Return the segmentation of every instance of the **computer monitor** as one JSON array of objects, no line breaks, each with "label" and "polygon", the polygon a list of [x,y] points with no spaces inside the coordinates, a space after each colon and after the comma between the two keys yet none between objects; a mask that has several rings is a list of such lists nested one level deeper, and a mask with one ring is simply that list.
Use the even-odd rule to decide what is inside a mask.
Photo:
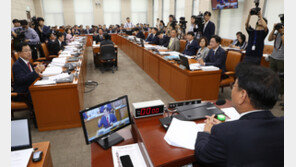
[{"label": "computer monitor", "polygon": [[14,119],[12,120],[11,121],[11,151],[23,149],[30,148],[32,148],[32,143],[31,136],[28,119]]},{"label": "computer monitor", "polygon": [[188,70],[190,70],[188,58],[180,54],[179,56],[181,61],[181,64],[185,66]]},{"label": "computer monitor", "polygon": [[132,122],[129,107],[128,99],[127,94],[114,100],[103,103],[82,111],[80,113],[81,120],[84,133],[87,145],[93,142],[96,142],[105,149],[107,149],[116,144],[124,140],[121,136],[116,133],[115,132],[131,124]]}]

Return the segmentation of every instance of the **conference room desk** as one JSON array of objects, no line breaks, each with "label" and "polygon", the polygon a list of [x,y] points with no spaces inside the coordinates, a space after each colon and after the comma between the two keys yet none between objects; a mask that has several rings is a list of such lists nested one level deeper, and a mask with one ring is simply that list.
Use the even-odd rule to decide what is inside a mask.
[{"label": "conference room desk", "polygon": [[42,151],[43,153],[41,161],[37,162],[33,162],[32,159],[33,153],[32,155],[27,166],[30,167],[52,167],[53,165],[51,156],[50,147],[50,142],[46,141],[48,142],[33,143],[32,146],[34,148],[38,148],[37,152],[38,151]]},{"label": "conference room desk", "polygon": [[[63,129],[77,127],[81,127],[81,122],[80,118],[79,113],[84,107],[84,86],[86,74],[87,57],[85,47],[84,45],[81,55],[82,56],[81,65],[77,70],[78,76],[74,78],[73,83],[60,83],[49,85],[42,85],[38,86],[34,85],[37,80],[29,87],[34,107],[38,129],[40,131]],[[71,72],[74,73],[75,71]]]},{"label": "conference room desk", "polygon": [[[219,88],[221,74],[221,70],[215,71],[192,71],[185,69],[180,68],[178,64],[174,61],[169,61],[165,60],[162,56],[144,48],[128,40],[121,36],[117,35],[117,44],[119,48],[123,51],[140,67],[156,82],[165,90],[176,100],[188,100],[193,99],[212,100],[218,98]],[[190,60],[193,62],[196,60]]]},{"label": "conference room desk", "polygon": [[[193,163],[196,161],[194,155],[194,150],[191,150],[172,146],[166,143],[164,138],[166,131],[162,126],[159,119],[166,116],[162,115],[158,116],[144,118],[134,119],[134,123],[131,127],[120,130],[118,133],[124,137],[124,142],[118,144],[118,146],[136,143],[142,143],[140,148],[142,153],[147,153],[143,155],[146,162],[151,162],[152,166],[159,167],[157,166],[177,167],[191,163]],[[91,157],[92,167],[109,166],[113,166],[113,162],[111,148],[107,150],[102,149],[97,143],[91,143]],[[226,100],[226,104],[222,106],[217,106],[220,108],[224,108],[231,107],[231,101]],[[205,119],[196,121],[194,122],[198,123],[203,123]]]}]

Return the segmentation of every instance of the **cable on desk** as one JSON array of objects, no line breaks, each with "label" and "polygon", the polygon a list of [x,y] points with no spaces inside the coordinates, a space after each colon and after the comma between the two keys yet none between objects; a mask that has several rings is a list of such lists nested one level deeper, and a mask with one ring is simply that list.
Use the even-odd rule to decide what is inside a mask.
[{"label": "cable on desk", "polygon": [[85,91],[84,92],[84,93],[88,93],[91,92],[96,89],[96,87],[100,84],[98,82],[89,80],[90,81],[88,81],[84,83],[86,89],[87,88],[91,90]]}]

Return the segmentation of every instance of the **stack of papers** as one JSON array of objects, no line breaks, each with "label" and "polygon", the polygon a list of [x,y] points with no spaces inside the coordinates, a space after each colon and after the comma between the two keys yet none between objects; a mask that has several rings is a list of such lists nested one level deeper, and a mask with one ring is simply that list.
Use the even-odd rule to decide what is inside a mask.
[{"label": "stack of papers", "polygon": [[59,74],[54,76],[50,76],[49,75],[48,80],[55,81],[59,79],[61,79],[66,78],[71,76],[67,73],[61,73],[63,74]]},{"label": "stack of papers", "polygon": [[67,51],[65,51],[61,52],[61,54],[59,56],[59,58],[63,58],[70,57],[71,56],[71,52]]},{"label": "stack of papers", "polygon": [[226,121],[230,121],[237,120],[240,118],[240,114],[238,113],[234,107],[229,107],[231,108],[226,108],[220,109],[231,119],[227,119]]},{"label": "stack of papers", "polygon": [[52,61],[49,66],[51,67],[54,66],[63,67],[65,64],[67,59],[65,58],[67,57],[60,57],[52,59]]},{"label": "stack of papers", "polygon": [[56,84],[56,81],[50,80],[45,80],[41,79],[43,80],[39,80],[33,85],[37,86],[44,85]]},{"label": "stack of papers", "polygon": [[121,146],[112,146],[112,153],[113,163],[114,167],[122,167],[122,164],[120,158],[121,156],[128,155],[130,156],[132,163],[134,167],[139,167],[137,166],[145,167],[147,166],[144,159],[139,147],[138,143],[134,143],[136,144],[132,144]]},{"label": "stack of papers", "polygon": [[204,71],[215,71],[219,70],[219,68],[214,66],[200,66],[200,68]]},{"label": "stack of papers", "polygon": [[173,119],[165,136],[164,139],[168,144],[174,146],[188,149],[193,150],[195,149],[195,144],[198,132],[202,132],[204,129],[204,123],[202,124],[196,124],[195,122],[191,121],[184,121],[174,118]]},{"label": "stack of papers", "polygon": [[44,70],[46,71],[43,71],[42,75],[44,76],[48,76],[61,74],[63,70],[62,71],[62,67],[52,66],[48,67]]},{"label": "stack of papers", "polygon": [[200,70],[201,68],[200,69],[200,64],[198,63],[193,63],[189,65],[190,70],[193,70],[191,71],[196,70]]},{"label": "stack of papers", "polygon": [[144,47],[147,49],[156,49],[156,47],[152,45],[148,44],[144,44]]},{"label": "stack of papers", "polygon": [[11,151],[11,158],[10,163],[11,161],[11,167],[27,167],[29,161],[32,153],[33,152],[33,148],[28,148],[30,149],[26,149],[15,151]]}]

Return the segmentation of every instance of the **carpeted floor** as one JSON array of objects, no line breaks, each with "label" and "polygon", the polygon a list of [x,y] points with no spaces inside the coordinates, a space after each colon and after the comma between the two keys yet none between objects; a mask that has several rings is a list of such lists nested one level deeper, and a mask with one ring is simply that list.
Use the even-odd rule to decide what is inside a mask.
[{"label": "carpeted floor", "polygon": [[[160,99],[165,103],[174,101],[174,99],[165,91],[151,78],[127,56],[120,50],[118,56],[118,70],[114,74],[110,71],[102,74],[99,70],[94,68],[92,52],[92,48],[87,48],[88,55],[87,80],[97,81],[99,84],[97,88],[91,92],[85,94],[85,108],[116,98],[123,95],[128,95],[129,101],[131,107],[131,103],[144,101]],[[70,129],[41,132],[34,128],[32,121],[31,124],[32,142],[50,141],[51,145],[51,152],[53,164],[56,167],[91,167],[91,152],[90,145],[86,145],[83,133],[82,128],[74,128]],[[279,101],[272,111],[274,115],[283,117],[284,113],[279,105],[280,101]],[[220,92],[219,98],[223,98],[230,99],[231,93],[231,88],[225,88],[223,94]],[[15,114],[15,118],[19,118],[29,114],[26,112],[20,112]]]}]

